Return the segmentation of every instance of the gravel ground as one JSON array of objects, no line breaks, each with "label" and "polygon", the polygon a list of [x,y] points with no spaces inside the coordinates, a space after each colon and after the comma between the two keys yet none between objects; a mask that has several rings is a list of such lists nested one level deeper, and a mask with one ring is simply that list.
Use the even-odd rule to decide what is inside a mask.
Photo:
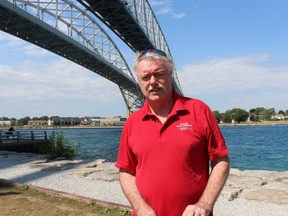
[{"label": "gravel ground", "polygon": [[[102,160],[98,160],[86,162],[80,161],[56,161],[48,162],[44,155],[40,155],[28,153],[17,153],[0,151],[0,179],[3,179],[15,182],[68,193],[85,197],[123,205],[130,205],[123,194],[118,179],[118,172],[113,163],[106,163]],[[248,171],[241,172],[237,170],[231,170],[229,178],[224,189],[215,206],[214,213],[215,216],[241,216],[245,215],[254,216],[288,216],[288,172]]]}]

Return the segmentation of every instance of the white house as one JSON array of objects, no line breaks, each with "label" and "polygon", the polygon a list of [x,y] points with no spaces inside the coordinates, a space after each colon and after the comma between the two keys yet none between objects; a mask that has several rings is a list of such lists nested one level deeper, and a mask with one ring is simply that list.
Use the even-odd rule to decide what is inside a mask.
[{"label": "white house", "polygon": [[0,126],[11,126],[11,121],[0,121]]},{"label": "white house", "polygon": [[286,117],[282,114],[276,114],[272,116],[271,119],[284,120],[285,118]]}]

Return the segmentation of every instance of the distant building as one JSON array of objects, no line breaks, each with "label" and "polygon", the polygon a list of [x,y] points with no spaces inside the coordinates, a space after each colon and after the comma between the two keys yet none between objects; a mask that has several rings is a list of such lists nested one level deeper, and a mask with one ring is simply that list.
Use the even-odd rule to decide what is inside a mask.
[{"label": "distant building", "polygon": [[[83,118],[75,117],[60,117],[56,116],[58,117],[53,117],[47,121],[45,120],[29,120],[27,124],[30,127],[52,126],[77,126],[75,125],[84,126],[123,126],[125,123],[127,119],[120,116],[115,117],[111,118],[97,117],[87,117]],[[6,121],[5,120],[6,124],[5,126],[9,126],[11,125],[10,121]]]},{"label": "distant building", "polygon": [[77,117],[54,117],[50,120],[54,123],[51,123],[55,126],[69,126],[80,125],[80,124],[82,120],[81,118]]},{"label": "distant building", "polygon": [[98,117],[100,118],[90,118],[90,125],[93,126],[100,126],[101,121],[99,120],[102,118]]},{"label": "distant building", "polygon": [[49,119],[48,122],[48,126],[52,126],[53,122]]},{"label": "distant building", "polygon": [[91,124],[89,123],[91,123],[89,119],[85,118],[84,120],[81,120],[80,125],[87,126]]},{"label": "distant building", "polygon": [[114,121],[114,126],[124,126],[125,122],[126,122],[127,118],[119,117],[121,118],[116,119],[119,121]]},{"label": "distant building", "polygon": [[127,119],[126,118],[118,117],[114,117],[112,118],[105,118],[99,119],[100,123],[100,125],[105,126],[123,126],[125,123]]},{"label": "distant building", "polygon": [[0,121],[0,126],[11,126],[11,121]]},{"label": "distant building", "polygon": [[272,116],[271,119],[282,120],[286,119],[284,118],[286,117],[282,114],[276,114]]},{"label": "distant building", "polygon": [[27,124],[28,126],[33,127],[48,126],[48,121],[44,120],[29,120]]}]

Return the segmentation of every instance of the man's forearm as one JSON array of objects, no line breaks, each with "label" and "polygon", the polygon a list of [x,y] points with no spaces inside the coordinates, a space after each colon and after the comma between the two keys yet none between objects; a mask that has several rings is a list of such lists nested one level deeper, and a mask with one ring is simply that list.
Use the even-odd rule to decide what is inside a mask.
[{"label": "man's forearm", "polygon": [[212,209],[214,205],[224,186],[229,174],[230,165],[230,161],[228,156],[226,156],[222,158],[215,161],[212,161],[212,170],[206,187],[199,201],[199,202],[203,202],[207,204]]},{"label": "man's forearm", "polygon": [[187,206],[185,210],[182,215],[183,216],[193,215],[196,214],[200,216],[206,216],[210,215],[211,212],[217,199],[220,194],[229,174],[230,164],[229,158],[230,157],[226,156],[220,159],[219,159],[212,162],[212,170],[206,187],[201,197],[198,201],[197,203]]},{"label": "man's forearm", "polygon": [[119,177],[122,189],[125,195],[129,201],[133,208],[137,213],[138,216],[144,215],[151,216],[156,216],[156,215],[153,209],[149,206],[140,193],[136,185],[135,176],[134,176],[129,173],[122,170],[120,170],[119,175]]}]

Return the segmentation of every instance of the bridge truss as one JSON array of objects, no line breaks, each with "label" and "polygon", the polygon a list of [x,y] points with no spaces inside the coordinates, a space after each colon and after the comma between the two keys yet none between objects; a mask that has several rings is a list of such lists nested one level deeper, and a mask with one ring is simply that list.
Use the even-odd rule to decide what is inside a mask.
[{"label": "bridge truss", "polygon": [[[145,50],[149,48],[156,48],[161,50],[165,52],[171,60],[173,60],[168,44],[163,33],[155,15],[148,1],[149,0],[78,0],[86,9],[90,11],[104,23],[120,38],[134,51],[140,51]],[[175,90],[182,94],[182,91],[176,70],[174,70],[174,86]]]},{"label": "bridge truss", "polygon": [[[122,54],[113,41],[97,21],[100,19],[111,29],[134,51],[150,47],[158,48],[163,50],[172,58],[166,41],[150,6],[146,0],[135,0],[131,1],[115,0],[94,1],[68,0],[1,0],[0,5],[0,30],[4,31],[52,52],[76,63],[102,76],[118,85],[127,107],[129,114],[143,105],[144,99],[138,84]],[[181,92],[180,84],[175,70],[174,75],[174,83],[177,91]],[[120,25],[119,19],[129,20],[129,24],[130,34],[125,25]],[[152,20],[153,24],[149,24],[148,20]],[[142,43],[139,43],[139,39],[142,39]],[[106,10],[112,8],[113,11]],[[114,24],[119,22],[119,26]],[[134,34],[131,34],[131,28]],[[144,15],[148,12],[149,15]]]}]

